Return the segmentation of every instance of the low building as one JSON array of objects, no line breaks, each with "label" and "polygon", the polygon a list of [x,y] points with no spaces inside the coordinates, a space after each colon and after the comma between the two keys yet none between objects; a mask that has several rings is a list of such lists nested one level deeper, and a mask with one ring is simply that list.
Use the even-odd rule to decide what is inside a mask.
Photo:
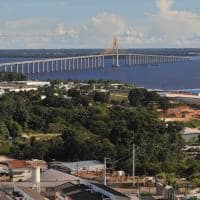
[{"label": "low building", "polygon": [[73,82],[68,82],[67,84],[63,84],[62,87],[64,87],[66,91],[71,90],[69,89],[75,88],[75,83]]},{"label": "low building", "polygon": [[40,193],[33,189],[25,187],[14,187],[14,189],[13,194],[21,196],[22,199],[27,200],[46,200],[46,198],[40,194]]},{"label": "low building", "polygon": [[5,191],[1,189],[0,194],[0,199],[3,200],[16,200],[14,197]]},{"label": "low building", "polygon": [[31,188],[25,187],[13,186],[15,187],[3,187],[2,189],[4,194],[3,198],[1,198],[2,196],[0,195],[0,199],[5,200],[36,200],[47,200],[47,198],[46,198],[40,194],[40,193],[35,190]]},{"label": "low building", "polygon": [[[130,198],[123,194],[115,190],[101,184],[94,183],[82,178],[69,174],[52,169],[48,169],[41,173],[41,177],[40,181],[37,186],[35,186],[34,181],[30,179],[24,182],[15,182],[14,186],[20,188],[20,189],[24,188],[28,188],[33,189],[36,191],[39,191],[41,195],[47,197],[48,199],[55,200],[64,200],[68,199],[73,200],[98,200],[102,199],[109,200],[129,200]],[[8,187],[13,188],[13,182],[3,182],[2,185],[4,187]]]},{"label": "low building", "polygon": [[47,194],[51,195],[50,194],[54,196],[47,196],[48,198],[53,199],[53,198],[57,200],[64,200],[68,199],[73,200],[102,200],[103,195],[98,193],[92,192],[91,189],[85,186],[80,184],[78,185],[76,185],[72,183],[67,183],[60,185],[54,188],[54,191],[50,193]]},{"label": "low building", "polygon": [[189,140],[194,138],[197,139],[198,139],[198,137],[200,134],[200,130],[196,128],[189,128],[188,127],[184,128],[184,130],[182,131],[182,135],[183,139],[185,139],[186,141],[190,141]]},{"label": "low building", "polygon": [[6,92],[15,92],[26,91],[26,92],[30,91],[34,91],[38,90],[39,87],[43,87],[47,85],[48,87],[50,84],[50,82],[40,81],[15,81],[13,82],[1,82],[0,85],[0,95],[4,94]]},{"label": "low building", "polygon": [[130,200],[130,198],[124,194],[122,194],[122,193],[115,190],[102,184],[96,183],[91,183],[90,185],[90,189],[95,192],[98,193],[102,194],[104,196],[108,198],[106,199],[115,200]]},{"label": "low building", "polygon": [[92,160],[90,161],[86,161],[68,162],[55,162],[51,164],[51,167],[55,169],[60,170],[60,171],[72,174],[79,172],[94,172],[103,171],[104,169],[104,164],[101,162],[96,160]]},{"label": "low building", "polygon": [[79,177],[61,172],[53,169],[50,169],[46,171],[41,175],[41,186],[43,181],[45,181],[46,186],[44,191],[47,198],[54,199],[63,200],[68,198],[72,200],[86,200],[84,199],[91,200],[98,200],[101,196],[101,199],[118,200],[129,200],[130,198],[123,194],[109,187],[105,186],[101,184],[94,183]]},{"label": "low building", "polygon": [[25,181],[31,178],[32,176],[32,172],[34,169],[34,165],[39,165],[41,170],[43,170],[47,168],[46,162],[45,161],[37,160],[25,161],[27,160],[13,160],[15,159],[1,162],[1,165],[7,167],[9,170],[10,177],[13,182]]},{"label": "low building", "polygon": [[29,86],[31,85],[32,86],[42,87],[45,86],[50,86],[50,82],[48,81],[16,81],[16,83],[23,83]]}]

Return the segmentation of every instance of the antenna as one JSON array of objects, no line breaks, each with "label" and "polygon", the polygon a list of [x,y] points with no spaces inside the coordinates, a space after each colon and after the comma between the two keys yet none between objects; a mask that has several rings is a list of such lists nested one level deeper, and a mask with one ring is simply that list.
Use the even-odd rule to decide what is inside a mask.
[{"label": "antenna", "polygon": [[132,160],[133,158],[132,167],[132,171],[133,181],[132,185],[133,183],[133,187],[135,187],[135,144],[133,144],[133,150],[132,155],[133,153],[133,157]]},{"label": "antenna", "polygon": [[107,162],[106,164],[107,159],[108,158],[104,157],[104,184],[106,187],[107,183],[107,177],[106,179],[107,171]]}]

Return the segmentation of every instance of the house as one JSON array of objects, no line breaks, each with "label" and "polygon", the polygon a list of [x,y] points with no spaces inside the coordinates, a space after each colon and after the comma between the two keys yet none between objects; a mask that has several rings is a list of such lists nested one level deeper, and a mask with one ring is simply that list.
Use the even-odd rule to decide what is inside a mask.
[{"label": "house", "polygon": [[51,199],[53,199],[54,198],[58,200],[63,200],[67,199],[74,200],[102,200],[102,195],[98,193],[92,192],[91,191],[89,188],[83,185],[78,185],[68,182],[69,183],[65,183],[54,188],[54,192],[50,194],[52,194],[54,196],[46,196]]},{"label": "house", "polygon": [[102,185],[104,184],[95,183],[91,183],[90,187],[92,191],[97,192],[95,193],[99,193],[107,197],[107,199],[114,200],[129,200],[131,199],[127,196],[123,194],[122,193],[115,190],[109,187]]},{"label": "house", "polygon": [[46,167],[46,162],[38,160],[27,161],[25,160],[13,160],[15,159],[1,162],[1,164],[7,166],[9,170],[10,174],[10,178],[11,178],[13,182],[25,181],[31,178],[32,176],[33,167],[36,165],[39,165],[41,170],[44,170],[47,166]]},{"label": "house", "polygon": [[102,199],[117,200],[129,200],[130,198],[123,194],[109,187],[105,186],[101,184],[91,182],[82,178],[74,176],[75,175],[68,174],[52,169],[47,169],[41,176],[41,186],[43,185],[42,182],[45,181],[45,190],[44,190],[46,198],[61,200],[67,199],[74,200],[86,200],[84,199],[91,200],[98,200]]},{"label": "house", "polygon": [[[19,194],[27,193],[25,194],[33,194],[33,188],[35,192],[39,191],[41,195],[53,200],[64,200],[68,199],[75,200],[98,200],[102,199],[107,200],[129,200],[130,198],[123,194],[104,185],[95,183],[79,177],[52,169],[48,169],[41,173],[40,182],[38,182],[38,185],[35,185],[33,180],[31,179],[24,182],[16,182],[14,185],[14,190],[17,186],[17,190],[23,191]],[[2,183],[2,187],[8,187],[13,188],[13,182]]]}]

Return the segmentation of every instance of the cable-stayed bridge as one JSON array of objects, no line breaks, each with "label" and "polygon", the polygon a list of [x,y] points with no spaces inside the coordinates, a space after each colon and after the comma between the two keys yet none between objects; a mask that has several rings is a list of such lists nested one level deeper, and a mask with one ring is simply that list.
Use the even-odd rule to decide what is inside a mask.
[{"label": "cable-stayed bridge", "polygon": [[137,54],[131,53],[127,50],[119,50],[119,46],[118,42],[115,37],[113,43],[113,48],[105,50],[98,55],[90,55],[80,56],[61,58],[53,58],[36,60],[22,61],[16,62],[0,63],[0,72],[13,72],[25,74],[30,74],[46,72],[62,72],[79,71],[91,69],[105,68],[105,59],[112,58],[112,67],[120,67],[119,60],[121,61],[122,65],[134,66],[135,65],[157,65],[166,63],[170,63],[185,62],[190,60],[190,57],[177,56],[155,55]]}]

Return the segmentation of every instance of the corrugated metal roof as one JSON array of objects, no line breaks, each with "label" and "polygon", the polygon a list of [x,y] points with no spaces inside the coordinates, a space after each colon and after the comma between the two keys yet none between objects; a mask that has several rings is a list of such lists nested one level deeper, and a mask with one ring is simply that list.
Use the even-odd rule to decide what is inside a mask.
[{"label": "corrugated metal roof", "polygon": [[69,174],[65,173],[52,169],[49,169],[45,171],[41,174],[41,182],[54,181],[67,181],[65,182],[75,181],[79,179],[79,178]]},{"label": "corrugated metal roof", "polygon": [[58,164],[56,164],[56,165],[68,168],[72,171],[79,169],[82,169],[90,167],[97,165],[102,165],[103,168],[103,163],[99,161],[95,160],[91,160],[89,161],[85,161],[69,162],[62,162]]},{"label": "corrugated metal roof", "polygon": [[128,198],[126,195],[118,191],[106,186],[102,184],[97,183],[93,183],[93,185],[94,185],[112,194],[115,196],[124,197]]}]

